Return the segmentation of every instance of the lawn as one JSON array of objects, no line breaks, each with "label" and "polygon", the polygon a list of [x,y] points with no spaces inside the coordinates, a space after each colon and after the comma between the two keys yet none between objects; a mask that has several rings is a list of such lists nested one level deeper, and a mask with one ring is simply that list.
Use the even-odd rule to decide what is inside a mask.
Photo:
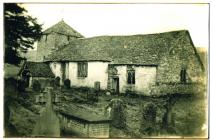
[{"label": "lawn", "polygon": [[[68,90],[56,91],[59,96],[60,102],[55,105],[55,110],[66,110],[67,108],[84,109],[93,112],[97,114],[105,114],[107,105],[108,107],[112,99],[119,99],[123,101],[124,110],[124,114],[126,118],[126,127],[122,128],[118,128],[112,125],[111,124],[110,131],[110,138],[135,138],[161,136],[167,135],[187,137],[192,136],[200,136],[204,134],[202,127],[205,121],[205,111],[206,113],[205,104],[205,98],[193,95],[173,95],[170,97],[165,96],[163,97],[159,97],[133,96],[125,96],[109,95],[105,95],[106,91],[99,91],[98,101],[90,97],[95,96],[93,89],[87,89],[73,88]],[[152,122],[148,122],[143,118],[144,110],[149,104],[153,104],[156,109],[156,114],[155,118]]]},{"label": "lawn", "polygon": [[30,137],[32,133],[34,127],[36,123],[37,119],[44,108],[46,106],[36,103],[35,100],[36,95],[41,94],[31,90],[27,90],[23,93],[19,93],[16,89],[15,91],[8,88],[5,88],[4,103],[4,123],[5,137]]}]

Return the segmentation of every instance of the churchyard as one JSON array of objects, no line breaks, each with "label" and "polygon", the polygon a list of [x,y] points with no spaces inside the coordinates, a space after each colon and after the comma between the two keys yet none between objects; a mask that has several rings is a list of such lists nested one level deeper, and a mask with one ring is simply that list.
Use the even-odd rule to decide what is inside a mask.
[{"label": "churchyard", "polygon": [[[69,89],[59,87],[51,91],[53,109],[57,116],[60,112],[72,109],[79,110],[86,110],[87,112],[91,112],[97,115],[109,116],[110,120],[109,135],[110,138],[138,138],[160,136],[168,135],[173,137],[178,136],[188,137],[191,135],[204,135],[205,129],[204,131],[205,113],[205,97],[189,94],[176,94],[171,96],[151,97],[135,95],[111,95],[107,94],[107,91],[98,91],[98,96],[93,88],[80,88],[72,87]],[[24,96],[19,92],[17,98],[7,98],[13,101],[9,106],[10,115],[8,117],[9,125],[6,127],[9,137],[18,136],[24,136],[28,137],[35,136],[34,133],[35,126],[38,122],[42,112],[45,112],[46,97],[46,93],[38,92],[31,89],[26,89]],[[60,137],[81,137],[62,129],[60,124]],[[86,116],[85,112],[82,111],[80,115]],[[42,99],[37,99],[42,95]]]}]

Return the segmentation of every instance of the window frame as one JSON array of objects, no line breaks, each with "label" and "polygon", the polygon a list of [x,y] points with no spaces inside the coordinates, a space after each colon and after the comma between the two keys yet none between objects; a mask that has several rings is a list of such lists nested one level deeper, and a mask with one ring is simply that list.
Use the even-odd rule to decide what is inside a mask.
[{"label": "window frame", "polygon": [[182,68],[180,72],[180,82],[185,84],[186,82],[187,84],[187,70],[184,68]]},{"label": "window frame", "polygon": [[[84,78],[88,77],[88,62],[78,62],[77,65],[77,77],[80,78]],[[82,71],[83,69],[83,73]]]},{"label": "window frame", "polygon": [[[135,85],[136,81],[135,80],[135,69],[133,68],[128,68],[127,71],[127,84],[130,85]],[[128,74],[131,74],[131,77],[129,78],[130,75]],[[129,79],[130,79],[130,80],[129,81]]]}]

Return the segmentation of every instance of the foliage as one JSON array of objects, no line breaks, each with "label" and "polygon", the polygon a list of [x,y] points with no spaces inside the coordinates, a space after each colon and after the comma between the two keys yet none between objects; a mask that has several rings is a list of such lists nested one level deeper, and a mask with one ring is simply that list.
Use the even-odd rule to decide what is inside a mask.
[{"label": "foliage", "polygon": [[112,99],[109,105],[111,108],[111,115],[112,125],[117,128],[126,128],[126,117],[125,106],[123,100],[119,99]]},{"label": "foliage", "polygon": [[143,118],[147,121],[153,123],[155,122],[156,116],[156,106],[155,108],[154,104],[150,103],[151,104],[147,104],[144,109],[143,112]]},{"label": "foliage", "polygon": [[[28,137],[32,134],[33,126],[35,125],[37,117],[35,114],[21,105],[16,101],[14,101],[9,105],[8,110],[9,108],[10,115],[6,117],[9,117],[9,122],[5,125],[10,126],[12,125],[14,127],[10,127],[6,130],[7,132],[7,137],[24,137],[28,136]],[[14,131],[15,128],[15,133]],[[24,101],[26,101],[25,99]]]},{"label": "foliage", "polygon": [[142,115],[140,131],[143,135],[148,135],[148,136],[152,135],[156,133],[156,121],[157,109],[155,105],[151,102],[147,104],[144,107],[143,112],[142,110]]},{"label": "foliage", "polygon": [[33,90],[37,92],[39,92],[41,89],[41,85],[39,81],[37,80],[36,79],[33,83]]},{"label": "foliage", "polygon": [[204,85],[196,84],[181,84],[178,83],[174,84],[163,84],[156,86],[152,87],[152,91],[151,94],[156,96],[159,95],[174,94],[178,93],[189,94],[195,94],[204,93],[204,87],[205,87]]},{"label": "foliage", "polygon": [[66,89],[70,89],[70,87],[71,81],[69,79],[65,79],[64,81],[64,85]]},{"label": "foliage", "polygon": [[5,62],[13,64],[17,64],[20,62],[21,58],[19,55],[19,51],[24,52],[26,52],[28,48],[33,48],[33,46],[34,42],[40,38],[41,34],[41,27],[42,26],[37,23],[37,19],[27,15],[27,10],[22,7],[21,8],[21,4],[13,3],[5,3],[4,6],[4,15],[5,43]]},{"label": "foliage", "polygon": [[13,78],[8,78],[6,79],[5,77],[4,86],[4,97],[9,96],[16,97],[17,95],[17,84],[18,86],[17,82],[18,83],[17,79]]},{"label": "foliage", "polygon": [[173,97],[154,98],[150,98],[144,102],[143,101],[139,111],[140,113],[140,134],[142,137],[147,136],[155,136],[159,134],[166,135],[189,136],[199,136],[203,134],[205,130],[202,130],[202,127],[205,121],[205,110],[204,99],[194,95],[180,94],[178,95],[172,95]]},{"label": "foliage", "polygon": [[205,99],[203,98],[201,99],[197,97],[193,96],[190,96],[186,97],[178,97],[178,98],[177,102],[174,105],[172,109],[172,111],[174,115],[174,122],[172,126],[172,127],[176,133],[176,135],[185,136],[199,136],[203,134],[205,130],[202,129],[203,125],[206,121],[206,112]]}]

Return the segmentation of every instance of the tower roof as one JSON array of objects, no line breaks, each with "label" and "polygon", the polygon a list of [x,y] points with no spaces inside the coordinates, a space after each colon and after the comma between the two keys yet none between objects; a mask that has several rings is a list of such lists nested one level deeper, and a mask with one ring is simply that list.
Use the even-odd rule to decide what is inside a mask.
[{"label": "tower roof", "polygon": [[53,32],[55,33],[62,34],[69,36],[80,38],[84,38],[84,36],[83,36],[78,32],[71,27],[62,20],[61,21],[52,26],[44,31],[43,34],[49,34]]}]

